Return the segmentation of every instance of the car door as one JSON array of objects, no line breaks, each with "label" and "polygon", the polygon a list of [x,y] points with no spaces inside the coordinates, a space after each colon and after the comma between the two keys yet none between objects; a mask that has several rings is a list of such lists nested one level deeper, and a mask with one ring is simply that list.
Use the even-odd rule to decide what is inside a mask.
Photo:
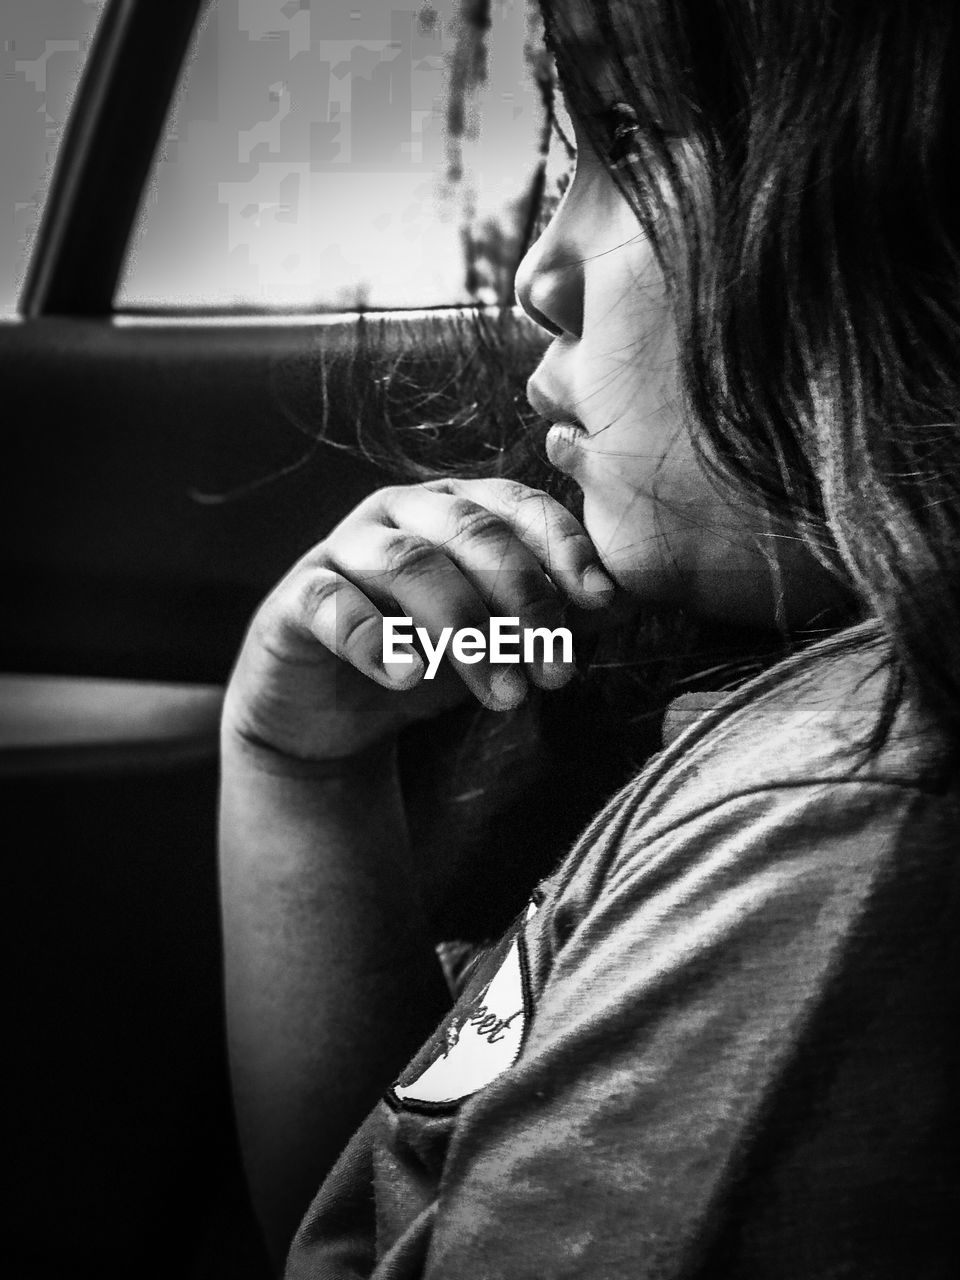
[{"label": "car door", "polygon": [[[376,307],[358,286],[318,305],[280,299],[189,298],[186,287],[157,304],[138,302],[132,260],[143,230],[145,196],[170,139],[170,112],[213,6],[197,0],[105,0],[44,205],[16,315],[0,325],[5,457],[4,626],[0,634],[0,784],[6,828],[15,1035],[7,1055],[13,1186],[4,1249],[10,1275],[265,1275],[243,1190],[231,1119],[220,1002],[214,835],[217,715],[231,662],[256,602],[289,564],[389,473],[358,446],[360,429],[389,417],[397,428],[469,421],[457,406],[498,413],[508,434],[537,339],[504,303],[517,252],[532,231],[532,199],[516,203],[512,232],[493,222],[456,228],[465,255],[448,306]],[[382,5],[268,2],[238,10],[265,42],[287,38],[290,64],[310,50],[298,44],[308,23],[340,22],[338,40],[352,40],[350,23],[381,21]],[[403,85],[359,36],[330,74],[357,78],[380,132],[395,127]],[[468,92],[485,22],[451,4],[452,44],[440,62]],[[332,122],[322,117],[309,134],[317,172],[333,193],[339,176],[329,154]],[[514,354],[492,383],[477,352]],[[247,158],[270,160],[269,130],[258,141],[254,122]],[[190,221],[164,233],[188,255]],[[437,10],[422,5],[409,19],[429,33]],[[453,134],[473,146],[469,113]],[[390,14],[387,45],[407,18]],[[444,152],[449,177],[463,159]]]}]

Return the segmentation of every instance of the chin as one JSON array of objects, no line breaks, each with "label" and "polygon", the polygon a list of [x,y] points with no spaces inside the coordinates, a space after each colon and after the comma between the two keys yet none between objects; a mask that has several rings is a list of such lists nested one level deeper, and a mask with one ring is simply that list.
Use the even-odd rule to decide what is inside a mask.
[{"label": "chin", "polygon": [[667,566],[662,563],[645,563],[623,550],[606,551],[600,544],[596,544],[604,568],[622,591],[638,602],[654,605],[681,605],[685,603],[685,593],[681,582],[672,566]]}]

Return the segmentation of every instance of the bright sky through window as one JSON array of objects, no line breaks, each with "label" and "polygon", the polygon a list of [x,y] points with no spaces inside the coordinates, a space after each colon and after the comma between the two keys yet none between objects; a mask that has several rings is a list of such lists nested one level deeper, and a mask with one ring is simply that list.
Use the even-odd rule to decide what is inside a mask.
[{"label": "bright sky through window", "polygon": [[528,15],[527,0],[494,0],[488,46],[488,82],[467,116],[477,135],[464,140],[464,180],[453,185],[446,181],[445,116],[449,67],[461,0],[386,6],[379,0],[216,0],[194,48],[144,205],[119,297],[119,306],[254,306],[297,310],[432,306],[467,301],[462,225],[468,212],[474,224],[502,219],[531,178],[543,116],[538,93],[525,61]]},{"label": "bright sky through window", "polygon": [[0,0],[0,318],[13,316],[40,219],[41,209],[78,80],[105,0]]}]

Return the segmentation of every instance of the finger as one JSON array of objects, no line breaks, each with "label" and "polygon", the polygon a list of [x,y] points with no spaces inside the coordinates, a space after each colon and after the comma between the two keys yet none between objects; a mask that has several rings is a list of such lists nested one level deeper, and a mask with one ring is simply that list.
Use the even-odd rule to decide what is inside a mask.
[{"label": "finger", "polygon": [[[478,590],[443,550],[413,533],[382,524],[368,523],[351,529],[351,537],[327,542],[325,552],[335,569],[375,603],[382,615],[406,617],[426,660],[425,679],[435,678],[443,661],[448,663],[482,704],[496,710],[518,705],[526,695],[527,683],[518,665],[490,662],[488,640],[491,614]],[[467,654],[457,639],[458,634],[475,632],[483,641]]]},{"label": "finger", "polygon": [[333,569],[322,565],[310,565],[296,582],[292,616],[306,632],[332,652],[366,676],[387,688],[408,689],[418,684],[424,673],[424,664],[418,652],[409,644],[392,646],[391,658],[386,661],[383,640],[386,623],[383,614],[365,592]]},{"label": "finger", "polygon": [[562,637],[553,638],[562,621],[562,597],[534,553],[501,517],[469,498],[417,486],[395,490],[384,506],[384,515],[411,535],[437,546],[460,570],[475,588],[493,617],[516,618],[523,634],[532,638],[533,657],[524,663],[529,678],[542,687],[555,689],[568,681],[576,671],[572,653],[564,658]]},{"label": "finger", "polygon": [[615,593],[615,585],[601,565],[596,548],[580,521],[558,501],[542,491],[512,480],[492,478],[484,480],[449,479],[430,483],[436,490],[471,499],[498,516],[530,550],[553,582],[581,607],[598,608],[609,605]]}]

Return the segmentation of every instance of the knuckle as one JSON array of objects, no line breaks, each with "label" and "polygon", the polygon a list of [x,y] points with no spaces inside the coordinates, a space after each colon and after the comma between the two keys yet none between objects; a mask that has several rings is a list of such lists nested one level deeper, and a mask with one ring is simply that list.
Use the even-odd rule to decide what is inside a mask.
[{"label": "knuckle", "polygon": [[353,510],[353,515],[360,515],[366,518],[376,518],[393,507],[399,495],[403,490],[403,486],[395,485],[385,485],[375,490],[362,499]]},{"label": "knuckle", "polygon": [[456,477],[439,477],[422,482],[418,487],[431,493],[446,494],[450,494],[456,491],[459,487],[460,483]]},{"label": "knuckle", "polygon": [[336,528],[340,529],[340,525],[362,519],[369,518],[379,506],[382,500],[383,489],[378,489],[369,493],[358,501]]},{"label": "knuckle", "polygon": [[452,512],[458,537],[489,539],[502,539],[509,531],[500,516],[466,498],[455,500]]},{"label": "knuckle", "polygon": [[302,612],[308,617],[313,617],[339,593],[344,583],[334,572],[324,568],[317,568],[305,574],[302,580],[299,593],[299,601]]},{"label": "knuckle", "polygon": [[358,609],[354,609],[339,623],[337,639],[339,647],[346,651],[364,650],[368,647],[367,639],[377,619],[371,613]]},{"label": "knuckle", "polygon": [[421,576],[436,566],[437,550],[432,544],[406,535],[402,535],[388,540],[384,547],[384,566],[388,573],[409,576]]},{"label": "knuckle", "polygon": [[414,486],[393,484],[384,486],[377,490],[373,496],[377,501],[376,505],[385,509],[389,509],[406,493]]},{"label": "knuckle", "polygon": [[555,556],[559,555],[566,559],[576,558],[581,559],[588,555],[590,550],[590,544],[585,534],[578,528],[565,522],[558,521],[550,527],[550,543],[551,553]]},{"label": "knuckle", "polygon": [[542,490],[532,488],[518,480],[506,478],[500,481],[503,496],[509,501],[517,505],[533,503],[542,504],[546,496]]},{"label": "knuckle", "polygon": [[516,479],[504,477],[493,480],[498,497],[501,501],[515,508],[528,508],[532,505],[540,507],[551,499],[540,489],[534,488]]}]

